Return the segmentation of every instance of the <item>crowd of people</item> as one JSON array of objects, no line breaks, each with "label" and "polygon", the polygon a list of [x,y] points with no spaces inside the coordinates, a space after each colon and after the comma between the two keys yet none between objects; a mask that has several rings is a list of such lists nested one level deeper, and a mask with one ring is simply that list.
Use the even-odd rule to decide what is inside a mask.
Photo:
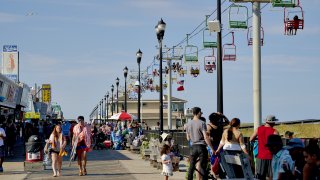
[{"label": "crowd of people", "polygon": [[[215,161],[211,159],[219,158],[222,166],[226,166],[221,159],[228,155],[236,156],[242,154],[249,160],[255,179],[272,179],[276,180],[287,179],[301,179],[305,180],[320,179],[320,152],[317,139],[309,141],[306,147],[302,139],[293,137],[293,132],[287,131],[285,134],[287,140],[280,136],[278,131],[274,128],[275,124],[278,120],[274,115],[267,116],[265,120],[265,124],[257,128],[250,137],[250,144],[255,145],[253,157],[249,156],[248,147],[245,142],[240,129],[240,119],[234,117],[230,122],[222,113],[212,113],[209,117],[210,123],[206,125],[206,121],[202,116],[201,108],[195,107],[193,111],[194,118],[185,125],[186,133],[186,137],[190,142],[191,146],[190,159],[190,165],[188,171],[188,180],[193,179],[193,174],[196,169],[198,179],[208,179],[209,171],[207,170],[208,158],[208,149],[211,154],[210,160],[212,168]],[[212,173],[216,176],[228,176],[228,178],[245,178],[244,164],[235,164],[230,167],[224,167],[225,173],[221,169]],[[231,168],[234,173],[228,175],[228,168]]]}]

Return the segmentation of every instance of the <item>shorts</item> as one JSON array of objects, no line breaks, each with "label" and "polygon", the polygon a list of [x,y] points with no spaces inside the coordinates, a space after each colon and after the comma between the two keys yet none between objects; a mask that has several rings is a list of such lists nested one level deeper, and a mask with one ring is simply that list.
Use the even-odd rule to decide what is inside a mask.
[{"label": "shorts", "polygon": [[79,159],[81,153],[85,151],[88,151],[88,149],[86,145],[84,140],[79,143],[78,144],[76,148],[76,152],[78,156]]},{"label": "shorts", "polygon": [[49,152],[51,153],[55,153],[59,154],[61,152],[59,151],[55,151],[57,150],[50,149]]},{"label": "shorts", "polygon": [[1,146],[0,147],[0,158],[4,157],[5,155],[5,148],[4,147],[6,146],[3,145]]},{"label": "shorts", "polygon": [[271,161],[273,160],[261,159],[257,158],[256,161],[256,178],[262,178],[271,177],[272,175],[272,166]]}]

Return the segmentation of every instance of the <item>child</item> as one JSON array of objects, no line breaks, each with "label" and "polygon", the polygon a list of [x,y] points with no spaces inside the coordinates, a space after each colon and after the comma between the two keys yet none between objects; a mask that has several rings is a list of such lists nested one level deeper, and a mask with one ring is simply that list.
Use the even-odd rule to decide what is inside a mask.
[{"label": "child", "polygon": [[165,176],[164,180],[168,180],[169,176],[172,176],[173,174],[173,169],[172,162],[170,156],[170,146],[169,146],[165,144],[164,144],[162,148],[160,154],[161,152],[161,157],[163,168],[162,172],[161,174]]}]

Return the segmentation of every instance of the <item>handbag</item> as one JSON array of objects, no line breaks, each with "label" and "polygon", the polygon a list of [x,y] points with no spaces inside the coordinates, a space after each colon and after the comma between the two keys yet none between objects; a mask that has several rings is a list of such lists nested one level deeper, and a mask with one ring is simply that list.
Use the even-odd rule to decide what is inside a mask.
[{"label": "handbag", "polygon": [[214,174],[218,174],[219,172],[220,165],[219,162],[219,158],[217,157],[216,156],[214,162],[211,166],[211,169]]}]

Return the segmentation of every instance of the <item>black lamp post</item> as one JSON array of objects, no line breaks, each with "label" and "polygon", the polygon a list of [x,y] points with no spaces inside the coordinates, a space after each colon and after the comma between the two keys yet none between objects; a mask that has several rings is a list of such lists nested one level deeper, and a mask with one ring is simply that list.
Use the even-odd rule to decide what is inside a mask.
[{"label": "black lamp post", "polygon": [[119,110],[118,105],[119,107],[118,101],[119,103],[118,98],[118,91],[119,83],[119,79],[117,76],[116,81],[116,92],[117,104],[116,103],[117,108],[116,111],[118,114]]},{"label": "black lamp post", "polygon": [[101,123],[102,115],[102,101],[100,101],[100,119],[99,117],[100,121]]},{"label": "black lamp post", "polygon": [[160,78],[160,98],[159,96],[160,102],[160,108],[159,106],[160,114],[160,136],[163,132],[163,88],[162,71],[162,43],[165,31],[166,25],[166,23],[161,19],[155,27],[157,37],[159,44],[159,58],[160,64],[159,68]]},{"label": "black lamp post", "polygon": [[104,124],[106,123],[106,119],[107,113],[106,115],[106,110],[107,106],[106,108],[107,102],[106,104],[107,97],[105,94],[104,99],[104,110],[103,108],[104,114]]},{"label": "black lamp post", "polygon": [[141,122],[141,84],[140,80],[141,82],[140,73],[140,65],[142,57],[142,53],[140,49],[139,49],[137,53],[136,54],[138,66],[138,82],[139,80],[138,89],[138,122]]},{"label": "black lamp post", "polygon": [[99,103],[96,107],[96,118],[98,121],[99,111]]},{"label": "black lamp post", "polygon": [[111,98],[112,102],[111,103],[111,112],[112,110],[111,115],[113,115],[114,108],[113,107],[113,94],[114,90],[114,86],[112,83],[111,90],[112,94]]},{"label": "black lamp post", "polygon": [[108,113],[109,109],[109,101],[108,103],[109,97],[109,90],[106,95],[106,101],[107,99],[106,104],[106,109],[107,113],[106,111],[106,116],[107,122],[109,120],[108,117],[108,115],[109,111]]},{"label": "black lamp post", "polygon": [[124,107],[126,113],[127,111],[127,78],[128,70],[127,66],[123,69],[125,81],[125,104]]}]

